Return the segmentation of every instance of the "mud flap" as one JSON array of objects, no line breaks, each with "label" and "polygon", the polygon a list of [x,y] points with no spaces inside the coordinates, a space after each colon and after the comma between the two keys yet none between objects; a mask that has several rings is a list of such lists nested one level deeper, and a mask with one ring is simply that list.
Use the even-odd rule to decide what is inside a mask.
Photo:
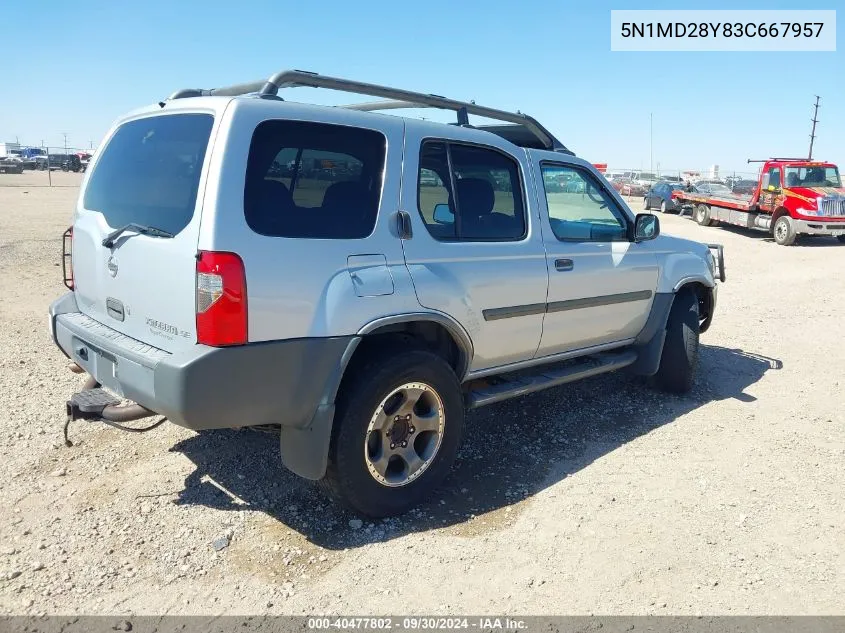
[{"label": "mud flap", "polygon": [[636,361],[629,367],[629,371],[637,375],[646,376],[652,376],[658,371],[666,335],[666,328],[675,293],[656,293],[650,314],[645,326],[638,336],[633,346],[638,356]]},{"label": "mud flap", "polygon": [[329,447],[335,410],[335,404],[323,404],[318,407],[309,426],[301,429],[282,425],[280,437],[281,460],[284,466],[293,473],[303,478],[316,481],[322,479],[326,471]]}]

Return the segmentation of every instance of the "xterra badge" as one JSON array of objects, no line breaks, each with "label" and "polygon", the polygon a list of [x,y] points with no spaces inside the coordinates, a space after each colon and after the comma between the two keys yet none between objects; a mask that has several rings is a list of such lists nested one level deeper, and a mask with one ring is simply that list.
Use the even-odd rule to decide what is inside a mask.
[{"label": "xterra badge", "polygon": [[159,333],[174,336],[180,336],[186,338],[190,336],[189,332],[180,330],[175,326],[150,318],[146,318],[145,321],[148,326],[153,330],[153,333]]}]

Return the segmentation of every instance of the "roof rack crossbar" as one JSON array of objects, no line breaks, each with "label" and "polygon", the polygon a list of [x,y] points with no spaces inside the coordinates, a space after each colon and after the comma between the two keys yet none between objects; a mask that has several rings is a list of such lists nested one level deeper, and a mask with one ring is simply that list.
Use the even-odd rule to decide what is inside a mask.
[{"label": "roof rack crossbar", "polygon": [[286,70],[275,74],[265,82],[258,81],[209,90],[185,89],[173,93],[170,98],[174,99],[201,96],[235,96],[244,94],[257,93],[261,96],[276,96],[281,88],[300,87],[322,88],[382,98],[388,101],[371,104],[361,104],[349,108],[360,110],[370,110],[427,107],[456,111],[460,122],[469,114],[520,125],[529,130],[540,142],[544,149],[573,154],[544,127],[535,119],[519,112],[514,113],[450,99],[437,95],[421,93],[334,77],[298,70]]}]

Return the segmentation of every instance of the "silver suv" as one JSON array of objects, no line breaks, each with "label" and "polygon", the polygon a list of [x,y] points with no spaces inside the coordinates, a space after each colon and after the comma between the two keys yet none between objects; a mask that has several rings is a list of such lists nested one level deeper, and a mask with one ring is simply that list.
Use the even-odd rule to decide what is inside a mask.
[{"label": "silver suv", "polygon": [[[674,393],[692,388],[700,334],[710,325],[716,303],[716,277],[723,277],[722,248],[660,235],[657,215],[634,215],[593,166],[572,154],[533,118],[440,97],[289,70],[261,82],[212,90],[185,90],[117,121],[91,162],[65,242],[65,283],[72,290],[50,306],[51,334],[76,371],[90,374],[87,385],[67,402],[68,419],[97,419],[116,425],[157,414],[192,430],[271,425],[280,426],[282,463],[296,474],[317,481],[361,514],[376,516],[400,513],[415,504],[444,478],[458,451],[466,410],[625,367]],[[320,87],[389,99],[345,107],[328,107],[283,101],[278,90],[292,86]],[[373,112],[403,107],[430,107],[455,111],[455,125],[410,119]],[[469,114],[498,121],[490,125],[470,126]]]}]

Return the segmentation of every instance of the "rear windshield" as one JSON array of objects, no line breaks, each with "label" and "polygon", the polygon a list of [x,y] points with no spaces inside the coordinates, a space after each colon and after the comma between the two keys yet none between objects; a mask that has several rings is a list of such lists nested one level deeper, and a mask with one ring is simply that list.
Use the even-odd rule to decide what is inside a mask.
[{"label": "rear windshield", "polygon": [[336,239],[359,239],[368,236],[374,228],[381,194],[387,140],[381,133],[359,128],[310,122],[273,120],[260,123],[254,132],[249,154],[244,195],[244,210],[247,223],[255,232],[273,237]]},{"label": "rear windshield", "polygon": [[209,140],[214,117],[207,114],[175,114],[146,118],[128,122],[119,127],[102,152],[85,190],[83,204],[86,209],[102,212],[109,226],[116,228],[132,223],[159,228],[174,234],[185,228],[193,216],[201,170]]}]

